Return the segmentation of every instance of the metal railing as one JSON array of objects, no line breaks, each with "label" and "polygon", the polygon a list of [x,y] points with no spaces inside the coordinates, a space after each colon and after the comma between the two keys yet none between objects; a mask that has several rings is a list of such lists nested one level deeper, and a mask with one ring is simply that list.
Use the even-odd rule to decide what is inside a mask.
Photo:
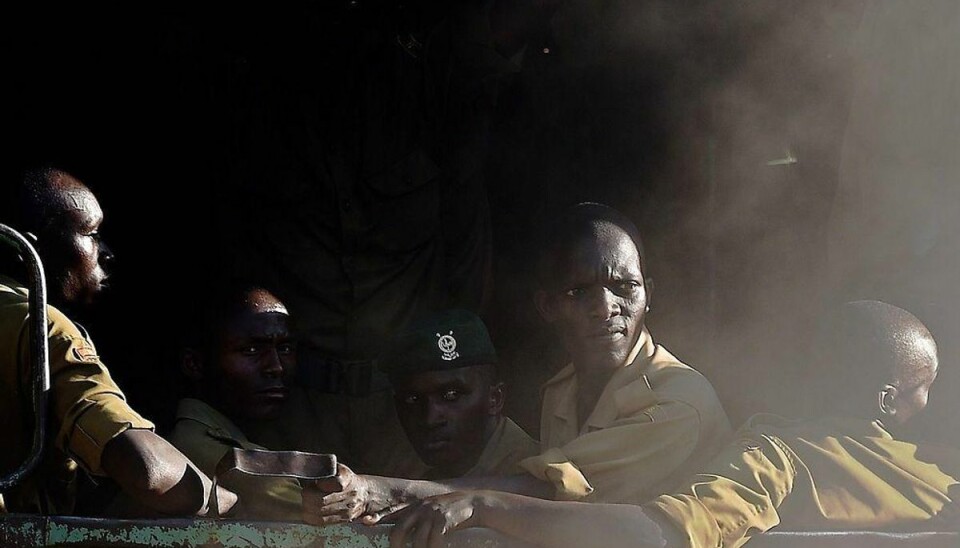
[{"label": "metal railing", "polygon": [[41,260],[35,249],[23,235],[8,226],[0,224],[0,239],[17,249],[27,266],[29,279],[28,316],[32,382],[31,387],[31,396],[35,421],[30,452],[18,468],[0,477],[0,493],[22,481],[39,463],[43,454],[46,429],[47,402],[50,385],[47,330],[46,285],[44,272]]}]

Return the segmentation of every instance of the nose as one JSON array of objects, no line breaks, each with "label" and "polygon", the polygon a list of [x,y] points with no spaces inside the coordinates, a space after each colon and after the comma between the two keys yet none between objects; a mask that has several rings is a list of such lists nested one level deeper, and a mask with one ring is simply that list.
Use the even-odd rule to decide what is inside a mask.
[{"label": "nose", "polygon": [[99,245],[99,261],[103,263],[114,262],[115,256],[111,248],[107,245],[105,241],[100,240]]},{"label": "nose", "polygon": [[620,307],[617,297],[612,291],[602,286],[594,293],[589,301],[589,311],[592,317],[605,320],[620,314]]},{"label": "nose", "polygon": [[427,402],[426,409],[426,423],[429,428],[435,428],[443,426],[447,423],[446,415],[442,405],[432,400]]},{"label": "nose", "polygon": [[263,375],[268,378],[278,378],[283,376],[284,370],[283,361],[277,348],[274,348],[265,354],[265,362],[262,369]]}]

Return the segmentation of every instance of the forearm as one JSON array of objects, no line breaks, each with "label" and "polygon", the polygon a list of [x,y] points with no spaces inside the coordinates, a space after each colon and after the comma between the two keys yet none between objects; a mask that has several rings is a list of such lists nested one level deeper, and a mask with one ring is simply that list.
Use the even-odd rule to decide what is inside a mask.
[{"label": "forearm", "polygon": [[436,481],[414,480],[374,476],[364,476],[371,481],[372,490],[376,490],[375,497],[389,502],[390,507],[401,506],[410,502],[456,491],[475,490],[484,490],[504,492],[540,498],[549,498],[554,491],[551,484],[539,480],[529,475],[524,474],[515,476],[463,478]]},{"label": "forearm", "polygon": [[610,547],[663,547],[665,543],[660,527],[637,506],[616,504],[600,504],[560,501],[552,501],[498,492],[480,491],[476,495],[479,499],[475,525],[492,529],[519,540],[539,546],[580,548],[578,547],[598,545],[597,531],[602,531],[602,545]]},{"label": "forearm", "polygon": [[[160,513],[174,515],[205,515],[207,510],[207,503],[212,485],[210,480],[202,473],[179,451],[165,440],[148,430],[129,429],[110,441],[104,448],[101,461],[103,470],[130,496],[140,503]],[[221,489],[218,493],[221,512],[227,511],[237,499],[234,494]]]}]

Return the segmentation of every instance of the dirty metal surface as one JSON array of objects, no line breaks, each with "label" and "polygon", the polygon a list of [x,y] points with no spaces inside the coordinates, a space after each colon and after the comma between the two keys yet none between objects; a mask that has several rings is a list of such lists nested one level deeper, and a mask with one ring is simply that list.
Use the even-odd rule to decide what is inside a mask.
[{"label": "dirty metal surface", "polygon": [[[357,525],[340,525],[320,528],[303,524],[202,519],[128,520],[7,514],[0,516],[0,548],[41,547],[163,547],[184,548],[193,546],[232,548],[388,548],[389,526],[368,527]],[[755,536],[748,545],[752,547],[803,548],[882,548],[891,547],[955,548],[960,545],[960,534],[953,532],[890,533],[871,532],[773,532]],[[448,538],[447,546],[469,548],[518,548],[525,545],[511,541],[490,531],[473,529],[456,533]],[[602,533],[598,533],[596,547],[604,546]]]},{"label": "dirty metal surface", "polygon": [[[389,526],[368,527],[357,525],[341,525],[322,527],[291,523],[201,519],[129,520],[8,514],[0,516],[0,546],[5,547],[158,547],[287,548],[388,548]],[[489,531],[471,530],[458,533],[452,537],[449,545],[470,548],[503,548],[516,545]]]}]

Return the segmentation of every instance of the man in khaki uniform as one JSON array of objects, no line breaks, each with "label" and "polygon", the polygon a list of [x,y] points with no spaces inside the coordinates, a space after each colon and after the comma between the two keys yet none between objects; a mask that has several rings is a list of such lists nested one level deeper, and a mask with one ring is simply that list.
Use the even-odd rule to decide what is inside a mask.
[{"label": "man in khaki uniform", "polygon": [[672,546],[739,546],[756,534],[780,525],[793,530],[900,529],[937,528],[934,519],[950,506],[956,508],[955,491],[960,480],[960,450],[909,443],[908,421],[924,408],[938,369],[937,347],[931,334],[917,318],[903,310],[874,300],[846,304],[831,331],[833,352],[816,378],[815,393],[824,395],[820,409],[832,416],[813,421],[791,421],[771,416],[755,416],[747,422],[736,441],[674,495],[660,497],[644,507],[650,516],[660,522]]},{"label": "man in khaki uniform", "polygon": [[531,543],[553,546],[595,546],[594,532],[603,530],[603,546],[646,546],[737,547],[756,535],[779,525],[790,530],[836,531],[851,530],[956,530],[958,510],[956,494],[960,480],[960,449],[907,442],[907,423],[926,406],[929,389],[937,374],[937,351],[933,338],[920,321],[904,310],[872,300],[846,304],[831,334],[829,366],[819,371],[823,386],[812,383],[810,394],[823,394],[822,410],[836,416],[807,421],[792,421],[769,415],[754,416],[738,434],[737,439],[673,494],[660,496],[641,507],[603,504],[577,505],[493,492],[455,493],[428,499],[408,513],[391,534],[392,545],[399,546],[412,535],[417,546],[448,531],[469,527],[489,527]]},{"label": "man in khaki uniform", "polygon": [[[295,345],[290,332],[288,312],[282,302],[263,288],[238,286],[221,289],[219,295],[204,303],[188,347],[183,354],[182,371],[193,386],[193,397],[182,399],[178,405],[176,422],[170,440],[206,474],[213,475],[219,462],[231,448],[264,449],[250,441],[238,424],[248,420],[277,418],[290,391],[286,382],[295,367]],[[301,514],[300,484],[294,479],[250,476],[234,473],[220,479],[220,484],[238,495],[240,500],[230,518],[299,521]]]},{"label": "man in khaki uniform", "polygon": [[[390,513],[400,501],[418,499],[458,489],[483,488],[557,499],[640,503],[661,492],[718,450],[730,431],[728,420],[708,380],[654,343],[643,322],[649,301],[649,288],[644,276],[640,239],[635,226],[619,212],[600,204],[581,204],[564,212],[553,229],[541,263],[541,288],[535,296],[538,311],[557,330],[572,362],[544,387],[542,413],[542,454],[521,461],[525,475],[498,479],[482,478],[441,483],[419,482],[396,483],[388,479],[354,475],[346,468],[336,482],[321,482],[318,487],[331,493],[324,495],[308,489],[304,497],[305,520],[324,524],[364,514],[369,524]],[[344,495],[357,491],[365,497]]]},{"label": "man in khaki uniform", "polygon": [[502,415],[504,389],[496,374],[497,355],[484,323],[474,313],[464,310],[447,310],[422,318],[396,334],[380,360],[380,367],[389,377],[393,386],[397,413],[406,434],[419,456],[430,468],[419,476],[431,479],[506,475],[519,473],[518,463],[523,459],[539,453],[539,444],[510,419]]},{"label": "man in khaki uniform", "polygon": [[729,422],[709,381],[654,342],[644,323],[651,299],[639,232],[630,220],[617,211],[604,205],[586,203],[571,208],[559,219],[541,263],[540,288],[534,296],[539,313],[556,330],[572,362],[545,385],[542,392],[541,429],[542,454],[521,463],[532,476],[553,484],[556,499],[612,502],[640,502],[676,483],[679,475],[718,450],[730,432]]},{"label": "man in khaki uniform", "polygon": [[[205,514],[211,483],[180,452],[152,431],[153,425],[129,407],[119,387],[113,381],[86,332],[67,318],[58,308],[48,307],[48,334],[51,381],[48,430],[54,439],[47,445],[43,463],[21,483],[1,495],[0,500],[5,511],[69,514],[74,510],[75,480],[78,465],[91,474],[112,477],[131,498],[153,511],[172,514]],[[33,243],[46,267],[50,303],[60,308],[90,304],[103,287],[106,274],[102,265],[113,257],[97,232],[104,216],[96,199],[86,186],[60,169],[43,169],[27,173],[5,205],[9,207],[3,221],[22,231]],[[27,290],[12,278],[0,277],[0,414],[7,423],[0,431],[0,466],[5,471],[13,470],[26,458],[34,425],[28,401],[31,386]],[[225,510],[235,501],[234,494],[223,491],[221,500]],[[22,268],[13,258],[3,268],[12,274]]]}]

